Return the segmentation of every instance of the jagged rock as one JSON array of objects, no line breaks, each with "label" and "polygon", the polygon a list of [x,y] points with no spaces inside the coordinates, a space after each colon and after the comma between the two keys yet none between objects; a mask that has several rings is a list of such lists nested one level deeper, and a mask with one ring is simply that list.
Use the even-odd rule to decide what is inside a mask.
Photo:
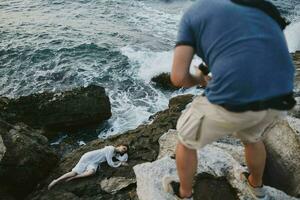
[{"label": "jagged rock", "polygon": [[289,115],[294,116],[292,117],[300,118],[300,97],[295,97],[296,102],[297,102],[295,106],[292,110],[289,111]]},{"label": "jagged rock", "polygon": [[0,117],[11,123],[23,122],[35,128],[44,128],[47,130],[62,130],[66,131],[84,127],[89,125],[98,124],[111,117],[111,108],[108,96],[106,96],[104,88],[95,85],[91,85],[87,87],[78,88],[73,90],[56,93],[46,92],[38,94],[33,94],[28,96],[24,96],[14,99],[1,98],[0,102]]},{"label": "jagged rock", "polygon": [[22,199],[36,187],[38,182],[45,178],[53,167],[57,164],[58,158],[48,146],[48,142],[47,138],[41,135],[41,131],[39,131],[32,129],[26,125],[21,123],[14,125],[12,125],[0,119],[0,135],[6,148],[6,151],[0,163],[0,184],[1,192],[9,195],[7,196],[13,196],[18,199]]},{"label": "jagged rock", "polygon": [[161,158],[166,156],[173,157],[175,156],[175,148],[178,141],[177,132],[176,130],[172,129],[170,129],[167,133],[163,134],[159,139],[159,143],[160,149],[159,154],[157,159],[161,159]]},{"label": "jagged rock", "polygon": [[0,134],[0,164],[2,159],[3,158],[6,151],[6,148],[3,142],[2,137]]},{"label": "jagged rock", "polygon": [[[172,129],[170,129],[170,130],[161,136],[159,140],[160,149],[158,159],[159,159],[166,156],[173,157],[175,156],[175,148],[178,141],[177,132],[176,130]],[[212,145],[221,149],[230,154],[236,160],[242,165],[245,165],[244,150],[243,146],[237,145],[235,145],[240,143],[233,141],[238,139],[230,137],[230,140],[234,145],[227,143],[229,141],[229,137],[226,137],[227,139],[224,144],[224,140],[223,138],[219,140],[216,142],[212,143]]]},{"label": "jagged rock", "polygon": [[267,151],[267,161],[264,178],[264,182],[268,185],[278,188],[293,196],[300,197],[300,138],[299,134],[300,120],[293,118],[288,118],[288,120],[282,120],[278,121],[275,125],[268,130],[267,134],[267,138],[265,139],[265,143]]},{"label": "jagged rock", "polygon": [[[226,179],[238,193],[239,199],[244,199],[251,198],[247,192],[245,185],[240,182],[239,176],[240,172],[246,170],[241,166],[245,166],[244,152],[244,148],[237,143],[233,142],[234,145],[220,142],[215,142],[198,152],[198,158],[200,162],[198,169],[198,174],[194,187],[195,195],[194,199],[235,199],[234,195],[230,196],[233,190],[229,187],[225,180]],[[176,169],[174,160],[174,166],[171,167],[161,160],[162,163],[156,165],[152,163],[144,164],[136,166],[135,170],[137,178],[137,192],[141,200],[154,198],[163,199],[168,199],[169,197],[161,191],[157,191],[158,188],[153,189],[151,186],[159,186],[159,180],[154,181],[148,180],[156,174],[156,177],[162,177],[167,174],[176,175]],[[159,139],[160,147],[159,157],[158,158],[174,156],[174,150],[177,143],[177,134],[175,130],[170,130]],[[288,149],[283,145],[287,145],[284,141],[294,143],[298,141],[300,136],[299,132],[300,124],[300,120],[288,117],[286,124],[277,123],[277,129],[287,132],[284,127],[288,127],[292,129],[294,133],[289,133],[297,137],[290,137],[290,140],[284,139],[280,150]],[[274,188],[267,187],[268,193],[276,199],[296,199]],[[298,169],[299,161],[296,159],[293,163],[289,161],[285,162]],[[214,187],[215,189],[217,183],[220,187],[217,193],[212,192]],[[272,137],[269,142],[275,140],[280,143],[282,142],[277,138]],[[295,149],[293,153],[297,154],[299,150]],[[224,189],[224,194],[220,193],[220,189]],[[274,133],[275,127],[269,131]],[[272,183],[281,181],[279,180],[273,180]],[[206,178],[199,178],[202,177],[207,177],[207,173],[211,175]],[[161,194],[163,196],[154,196],[157,194]],[[216,196],[220,194],[223,198]],[[288,144],[289,145],[295,146],[295,144]],[[160,167],[165,169],[156,169]],[[150,187],[146,184],[150,183]],[[269,148],[268,143],[267,144],[267,148]],[[269,137],[272,134],[268,134]],[[293,155],[297,157],[299,155]],[[280,160],[282,158],[276,158]],[[276,171],[274,174],[278,174]]]},{"label": "jagged rock", "polygon": [[[228,189],[221,190],[215,189],[213,194],[209,192],[202,194],[198,192],[206,192],[202,187],[209,187],[211,185],[199,186],[201,179],[196,179],[196,185],[198,189],[194,188],[194,199],[200,199],[200,197],[207,199],[218,200],[220,196],[226,197],[228,199],[239,199],[244,200],[249,199],[253,199],[250,194],[245,183],[240,180],[240,173],[245,170],[232,156],[216,146],[208,145],[198,152],[198,175],[208,174],[212,176],[217,180],[221,182],[222,186]],[[162,188],[162,182],[161,184],[162,177],[166,175],[177,176],[175,160],[168,157],[163,158],[151,163],[150,162],[137,165],[134,168],[137,180],[137,193],[140,200],[151,200],[156,199],[165,200],[169,200],[173,199],[172,196],[164,192]],[[270,187],[266,187],[268,193],[273,199],[280,200],[284,199],[287,200],[296,200],[296,198],[291,197],[280,191]],[[215,183],[212,177],[207,183],[212,185],[211,187],[214,187]],[[230,183],[231,187],[227,184]]]},{"label": "jagged rock", "polygon": [[300,82],[300,72],[299,74],[300,66],[300,51],[298,51],[292,54],[292,55],[294,63],[296,69],[296,73],[295,84],[297,90],[299,90],[300,88],[299,89],[300,84],[299,86]]},{"label": "jagged rock", "polygon": [[[152,188],[153,184],[156,188],[161,182],[157,178],[167,174],[176,174],[175,161],[169,158],[164,158],[154,162],[159,154],[159,145],[158,141],[161,136],[169,130],[175,128],[177,120],[187,103],[191,102],[193,95],[187,95],[171,99],[169,105],[169,109],[158,113],[152,117],[152,123],[140,126],[136,129],[120,135],[114,136],[105,140],[95,140],[69,154],[67,154],[50,176],[50,177],[41,183],[40,189],[30,195],[29,199],[35,200],[60,199],[103,199],[107,200],[130,199],[138,199],[136,192],[136,184],[133,183],[113,194],[106,191],[99,185],[103,180],[118,177],[124,177],[124,179],[135,179],[135,175],[133,170],[133,166],[146,162],[153,162],[137,167],[142,170],[149,170],[149,174],[142,171],[142,176],[137,176],[137,185],[143,185],[148,188],[141,189],[138,193],[147,195],[154,192],[160,195],[166,194],[158,189]],[[226,192],[231,197],[235,197],[236,193],[232,191],[233,187],[237,192],[239,198],[245,200],[250,198],[243,183],[239,179],[240,172],[244,170],[243,147],[235,140],[231,138],[226,139],[208,146],[199,153],[200,159],[198,171],[200,175],[198,176],[196,181],[197,191],[201,191],[208,183],[212,188],[218,183],[222,189],[222,193]],[[121,143],[129,144],[131,148],[129,152],[129,166],[123,166],[117,169],[109,167],[105,164],[101,165],[100,171],[95,176],[83,179],[76,180],[66,183],[59,184],[49,191],[46,188],[47,184],[53,179],[70,170],[78,161],[85,152],[101,148],[107,145],[116,145]],[[269,193],[276,199],[280,199],[288,200],[293,198],[271,187],[267,187]],[[170,146],[165,149],[166,155],[172,155],[175,147]],[[156,199],[165,200],[158,195],[154,197],[150,195],[149,199]],[[167,138],[159,140],[161,144],[163,141],[168,142]],[[174,131],[168,132],[174,136]],[[157,168],[153,167],[157,161]],[[215,198],[219,197],[217,192]],[[160,157],[164,154],[165,153],[160,153]],[[197,193],[200,199],[200,192]],[[165,165],[170,166],[165,168]],[[163,144],[167,147],[169,145]]]},{"label": "jagged rock", "polygon": [[124,188],[125,188],[134,183],[136,183],[136,180],[134,178],[130,179],[122,177],[114,177],[107,179],[107,178],[101,181],[100,183],[101,189],[105,191],[106,192],[114,194],[115,193]]},{"label": "jagged rock", "polygon": [[295,76],[295,80],[294,84],[295,88],[295,95],[297,103],[295,107],[290,111],[289,110],[289,114],[295,117],[300,118],[300,51],[298,51],[296,52],[291,54],[291,55],[293,59],[296,71]]},{"label": "jagged rock", "polygon": [[225,152],[229,154],[238,162],[243,166],[247,165],[246,164],[244,153],[244,147],[239,145],[233,145],[225,143],[219,142],[213,142],[212,145],[221,149]]},{"label": "jagged rock", "polygon": [[156,83],[156,87],[157,86],[162,89],[166,90],[170,90],[173,91],[179,89],[179,88],[174,86],[171,81],[170,77],[170,73],[162,73],[156,76],[151,79],[152,82]]},{"label": "jagged rock", "polygon": [[[31,194],[29,198],[33,200],[60,199],[60,198],[65,200],[83,197],[86,199],[101,199],[110,200],[137,199],[136,192],[136,184],[131,184],[124,188],[118,191],[114,194],[108,193],[102,189],[97,183],[101,183],[103,180],[115,177],[123,177],[126,179],[136,179],[132,168],[137,164],[154,161],[158,157],[159,147],[158,140],[160,136],[169,130],[175,128],[177,120],[185,106],[187,104],[192,100],[193,95],[183,95],[175,98],[171,100],[168,109],[160,112],[153,116],[151,124],[142,125],[135,129],[127,132],[121,135],[114,136],[105,140],[100,139],[93,141],[71,153],[67,154],[50,176],[50,177],[41,183],[41,189]],[[101,165],[100,171],[95,176],[79,180],[75,180],[67,183],[59,184],[49,191],[48,191],[46,186],[53,179],[71,170],[74,165],[78,162],[80,158],[85,152],[101,148],[107,145],[116,145],[119,144],[128,144],[130,145],[128,166],[123,166],[116,169],[110,167],[106,164]],[[77,197],[63,197],[67,193],[71,193]]]}]

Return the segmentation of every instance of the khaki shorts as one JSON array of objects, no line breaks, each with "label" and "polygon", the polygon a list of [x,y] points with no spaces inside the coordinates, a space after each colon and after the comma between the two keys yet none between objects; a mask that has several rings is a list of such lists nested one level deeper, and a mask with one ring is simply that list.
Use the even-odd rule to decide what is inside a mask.
[{"label": "khaki shorts", "polygon": [[279,111],[270,109],[262,111],[250,111],[238,113],[228,111],[222,107],[209,102],[206,97],[199,96],[194,99],[192,103],[187,106],[178,120],[177,125],[177,129],[180,142],[187,147],[193,149],[198,149],[224,136],[233,135],[240,139],[245,143],[254,143],[262,140],[268,127],[272,126],[278,118],[281,118],[286,115],[286,111]]}]

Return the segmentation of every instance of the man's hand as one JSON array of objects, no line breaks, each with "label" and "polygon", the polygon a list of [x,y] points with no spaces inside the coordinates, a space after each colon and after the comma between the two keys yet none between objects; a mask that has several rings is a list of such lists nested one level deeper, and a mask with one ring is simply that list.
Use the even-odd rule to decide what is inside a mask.
[{"label": "man's hand", "polygon": [[200,70],[198,66],[195,65],[193,66],[195,71],[195,76],[197,77],[201,77],[201,81],[200,86],[205,87],[206,87],[208,83],[211,79],[211,77],[207,75],[206,77],[201,70]]}]

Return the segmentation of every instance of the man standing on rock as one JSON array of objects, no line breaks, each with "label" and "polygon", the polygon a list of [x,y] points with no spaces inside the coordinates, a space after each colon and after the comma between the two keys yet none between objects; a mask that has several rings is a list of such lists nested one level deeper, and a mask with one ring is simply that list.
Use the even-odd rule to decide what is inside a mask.
[{"label": "man standing on rock", "polygon": [[174,194],[176,198],[181,199],[192,198],[193,179],[197,168],[197,150],[222,137],[231,134],[241,139],[245,146],[245,156],[249,171],[249,175],[243,175],[254,198],[259,199],[268,199],[268,195],[265,193],[262,180],[266,158],[265,146],[262,140],[266,129],[287,111],[295,105],[293,93],[294,68],[282,30],[285,28],[286,24],[276,8],[272,4],[262,0],[202,0],[194,3],[192,7],[185,13],[181,21],[174,56],[171,78],[173,84],[179,87],[189,87],[206,84],[205,77],[207,70],[202,66],[200,71],[195,75],[190,74],[189,70],[194,54],[198,55],[208,65],[212,78],[207,85],[204,95],[198,96],[182,114],[177,123],[179,142],[176,149],[176,161],[179,178],[179,182],[169,177],[165,177],[163,181],[165,190]]}]

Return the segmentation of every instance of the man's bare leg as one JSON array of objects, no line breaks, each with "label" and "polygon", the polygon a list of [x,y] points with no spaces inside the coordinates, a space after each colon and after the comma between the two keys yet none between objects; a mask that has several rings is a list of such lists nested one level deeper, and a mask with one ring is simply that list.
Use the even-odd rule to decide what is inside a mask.
[{"label": "man's bare leg", "polygon": [[245,156],[250,175],[248,179],[250,184],[254,187],[258,187],[262,186],[263,183],[262,179],[264,171],[266,159],[266,152],[264,144],[262,141],[255,143],[250,143],[244,144],[245,146]]},{"label": "man's bare leg", "polygon": [[71,181],[71,180],[81,178],[90,176],[94,174],[95,174],[95,170],[91,170],[93,169],[89,170],[88,170],[83,173],[79,175],[74,176],[67,179],[66,182]]},{"label": "man's bare leg", "polygon": [[55,185],[63,180],[73,177],[74,177],[78,174],[77,173],[72,171],[70,172],[69,172],[63,175],[57,179],[53,180],[48,186],[48,190],[49,190]]},{"label": "man's bare leg", "polygon": [[176,159],[177,169],[180,181],[180,195],[182,198],[189,197],[192,195],[193,184],[194,176],[196,172],[197,168],[197,151],[186,147],[183,144],[179,143],[177,144],[176,153]]}]

